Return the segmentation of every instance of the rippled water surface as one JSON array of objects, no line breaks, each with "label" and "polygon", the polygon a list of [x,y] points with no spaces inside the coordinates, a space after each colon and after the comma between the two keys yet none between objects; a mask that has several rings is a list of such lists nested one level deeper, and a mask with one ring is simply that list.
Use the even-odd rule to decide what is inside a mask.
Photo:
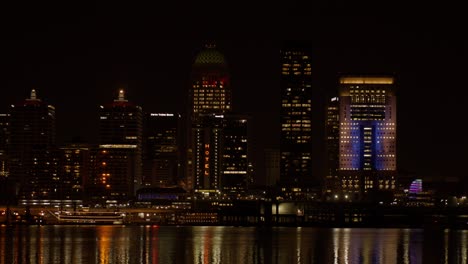
[{"label": "rippled water surface", "polygon": [[23,226],[9,227],[1,226],[0,231],[0,263],[157,263],[284,263],[288,264],[299,263],[403,263],[467,263],[467,250],[468,232],[464,230],[383,229],[307,228],[276,227],[270,228],[240,227],[168,227],[146,226]]}]

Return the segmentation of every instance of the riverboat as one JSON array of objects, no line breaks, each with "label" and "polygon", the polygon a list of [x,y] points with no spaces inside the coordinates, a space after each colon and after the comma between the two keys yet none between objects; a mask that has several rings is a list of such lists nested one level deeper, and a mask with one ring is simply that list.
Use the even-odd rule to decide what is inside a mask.
[{"label": "riverboat", "polygon": [[93,211],[83,211],[79,212],[63,212],[58,214],[57,218],[60,224],[96,224],[111,225],[115,225],[124,224],[124,215],[120,212],[111,212],[103,211],[105,212]]}]

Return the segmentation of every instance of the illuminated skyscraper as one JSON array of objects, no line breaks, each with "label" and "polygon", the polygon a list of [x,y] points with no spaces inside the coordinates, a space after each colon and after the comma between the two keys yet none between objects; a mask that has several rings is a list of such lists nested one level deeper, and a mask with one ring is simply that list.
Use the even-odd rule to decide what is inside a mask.
[{"label": "illuminated skyscraper", "polygon": [[92,163],[91,164],[93,173],[91,183],[96,189],[96,193],[102,193],[101,197],[118,200],[119,199],[125,200],[131,198],[135,193],[136,189],[142,185],[142,141],[143,117],[142,108],[126,100],[124,95],[124,91],[120,89],[118,98],[108,105],[100,106],[99,117],[99,149],[92,151],[91,155]]},{"label": "illuminated skyscraper", "polygon": [[340,116],[339,107],[339,97],[333,97],[328,103],[326,107],[326,125],[325,129],[326,145],[327,169],[325,177],[324,186],[324,194],[326,198],[335,198],[333,197],[341,188],[341,183],[338,177],[339,161],[339,144],[340,140],[339,137],[340,133],[339,132],[340,123],[339,114]]},{"label": "illuminated skyscraper", "polygon": [[2,179],[2,177],[8,177],[9,172],[7,162],[7,146],[9,134],[9,129],[10,115],[8,114],[0,114],[0,179]]},{"label": "illuminated skyscraper", "polygon": [[249,128],[251,121],[250,117],[246,115],[238,115],[228,114],[224,116],[222,147],[222,176],[221,183],[223,192],[236,195],[245,192],[252,181],[251,176],[251,172],[249,168],[251,158],[250,147],[251,146]]},{"label": "illuminated skyscraper", "polygon": [[176,113],[150,113],[145,116],[144,135],[144,178],[145,186],[162,187],[166,187],[176,185],[180,179],[181,166],[180,162],[181,156],[180,150],[181,138],[181,115]]},{"label": "illuminated skyscraper", "polygon": [[7,153],[7,146],[9,131],[9,126],[10,118],[9,114],[4,114],[0,114],[0,204],[6,204],[10,198],[14,196],[13,189],[10,183],[9,171]]},{"label": "illuminated skyscraper", "polygon": [[[222,126],[214,116],[221,115],[228,113],[232,110],[231,101],[231,92],[229,76],[226,62],[224,56],[216,49],[214,45],[206,45],[204,49],[197,54],[192,68],[191,79],[191,86],[189,90],[189,102],[187,130],[187,162],[186,167],[187,171],[186,184],[186,189],[190,191],[194,189],[201,190],[219,191],[220,171],[220,153],[217,149],[220,145],[221,135],[218,133]],[[209,173],[210,177],[206,175],[207,171],[204,167],[206,162],[207,158],[210,163],[215,162],[210,170],[215,170]],[[208,157],[205,153],[209,153]]]},{"label": "illuminated skyscraper", "polygon": [[340,125],[339,168],[343,195],[347,195],[352,199],[362,199],[371,194],[384,191],[393,191],[396,185],[395,181],[397,168],[396,159],[396,127],[397,123],[394,78],[381,76],[376,77],[362,76],[349,76],[340,78],[339,98],[340,102]]},{"label": "illuminated skyscraper", "polygon": [[195,122],[201,114],[222,114],[230,112],[232,108],[231,103],[231,90],[227,64],[223,54],[216,49],[215,45],[211,44],[212,45],[206,45],[204,49],[198,53],[192,66],[191,83],[191,87],[189,91],[189,111],[191,119]]},{"label": "illuminated skyscraper", "polygon": [[58,149],[58,173],[60,180],[60,182],[58,186],[61,200],[68,201],[72,204],[75,203],[81,203],[84,195],[84,187],[89,178],[90,147],[85,144],[69,144]]},{"label": "illuminated skyscraper", "polygon": [[311,140],[311,105],[312,101],[311,80],[311,61],[309,52],[305,49],[301,48],[285,48],[281,50],[281,78],[280,82],[281,96],[281,105],[280,120],[281,124],[280,147],[280,181],[282,186],[286,187],[290,187],[295,189],[302,186],[312,178],[312,168],[311,153],[312,149]]},{"label": "illuminated skyscraper", "polygon": [[53,157],[53,152],[55,145],[55,108],[48,104],[37,98],[35,90],[33,88],[29,98],[19,104],[11,105],[10,112],[10,131],[8,145],[8,153],[10,168],[10,174],[11,180],[16,184],[15,193],[21,201],[19,203],[28,203],[31,201],[55,198],[57,194],[56,187],[58,179],[54,166]]},{"label": "illuminated skyscraper", "polygon": [[199,115],[198,121],[192,125],[192,131],[194,138],[193,150],[194,186],[194,191],[206,195],[216,195],[220,193],[221,185],[221,180],[222,166],[221,168],[222,154],[223,122],[223,115],[208,114],[204,115]]}]

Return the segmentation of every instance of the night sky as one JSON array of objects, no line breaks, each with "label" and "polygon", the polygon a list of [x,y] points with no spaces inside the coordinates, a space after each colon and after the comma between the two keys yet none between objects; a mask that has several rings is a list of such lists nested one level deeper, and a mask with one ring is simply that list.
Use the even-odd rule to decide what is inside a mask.
[{"label": "night sky", "polygon": [[[358,1],[331,1],[327,4],[306,4],[302,2],[287,1],[271,6],[261,3],[238,2],[234,5],[219,2],[188,4],[177,3],[161,5],[120,4],[112,2],[82,6],[77,3],[46,3],[39,1],[28,5],[24,3],[3,5],[1,19],[0,79],[1,83],[0,111],[5,113],[10,104],[19,102],[28,96],[31,89],[36,89],[39,98],[56,107],[58,144],[64,143],[77,136],[90,143],[96,143],[98,105],[110,102],[117,97],[118,89],[125,88],[127,99],[141,105],[146,112],[165,111],[185,113],[191,63],[205,41],[215,41],[219,50],[224,53],[230,69],[235,111],[254,115],[255,159],[258,165],[262,164],[263,148],[279,147],[279,51],[281,43],[290,40],[309,42],[312,51],[313,73],[314,170],[317,176],[323,173],[324,106],[327,98],[336,94],[339,74],[379,73],[396,75],[398,90],[398,166],[400,170],[424,178],[467,177],[464,164],[468,163],[466,131],[468,87],[465,79],[467,68],[467,30],[463,26],[465,19],[457,14],[455,6],[445,8],[427,3],[417,7],[409,7],[402,4],[371,4]],[[259,167],[259,175],[264,171]]]}]

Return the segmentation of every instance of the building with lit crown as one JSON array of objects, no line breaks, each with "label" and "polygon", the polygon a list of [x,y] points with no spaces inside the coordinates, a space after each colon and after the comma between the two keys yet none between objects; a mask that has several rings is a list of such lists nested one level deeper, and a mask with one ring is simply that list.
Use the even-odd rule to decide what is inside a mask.
[{"label": "building with lit crown", "polygon": [[311,158],[312,147],[311,106],[312,102],[311,79],[311,61],[310,54],[306,48],[296,47],[286,47],[281,50],[281,76],[280,80],[281,100],[280,120],[281,124],[280,141],[280,182],[281,186],[291,190],[300,192],[301,187],[310,182],[312,178],[312,162]]},{"label": "building with lit crown", "polygon": [[232,111],[231,93],[230,82],[227,65],[223,54],[218,51],[214,45],[206,45],[205,48],[198,53],[193,63],[191,75],[191,85],[189,89],[189,104],[187,118],[187,151],[186,176],[185,185],[187,190],[212,194],[220,192],[221,154],[220,149],[222,136],[221,132],[223,125],[222,119],[215,117],[228,113]]},{"label": "building with lit crown", "polygon": [[137,189],[142,186],[142,160],[143,116],[142,108],[126,100],[124,95],[124,91],[120,89],[118,98],[111,103],[99,107],[99,145],[97,149],[93,149],[91,153],[91,171],[90,190],[102,199],[124,201],[132,198],[135,194]]},{"label": "building with lit crown", "polygon": [[14,188],[13,192],[19,200],[19,203],[24,204],[33,203],[40,200],[45,200],[57,197],[57,191],[56,187],[59,180],[57,176],[53,153],[55,148],[55,108],[47,104],[37,97],[36,92],[33,88],[29,98],[20,103],[11,105],[10,109],[10,113],[9,137],[7,147],[7,153],[9,161],[9,167],[11,180],[14,184]]},{"label": "building with lit crown", "polygon": [[346,76],[340,78],[339,97],[340,126],[339,145],[339,169],[341,188],[340,192],[336,194],[339,199],[361,200],[375,198],[376,194],[391,193],[396,189],[397,158],[396,147],[396,131],[397,125],[395,85],[394,78],[385,76]]}]

